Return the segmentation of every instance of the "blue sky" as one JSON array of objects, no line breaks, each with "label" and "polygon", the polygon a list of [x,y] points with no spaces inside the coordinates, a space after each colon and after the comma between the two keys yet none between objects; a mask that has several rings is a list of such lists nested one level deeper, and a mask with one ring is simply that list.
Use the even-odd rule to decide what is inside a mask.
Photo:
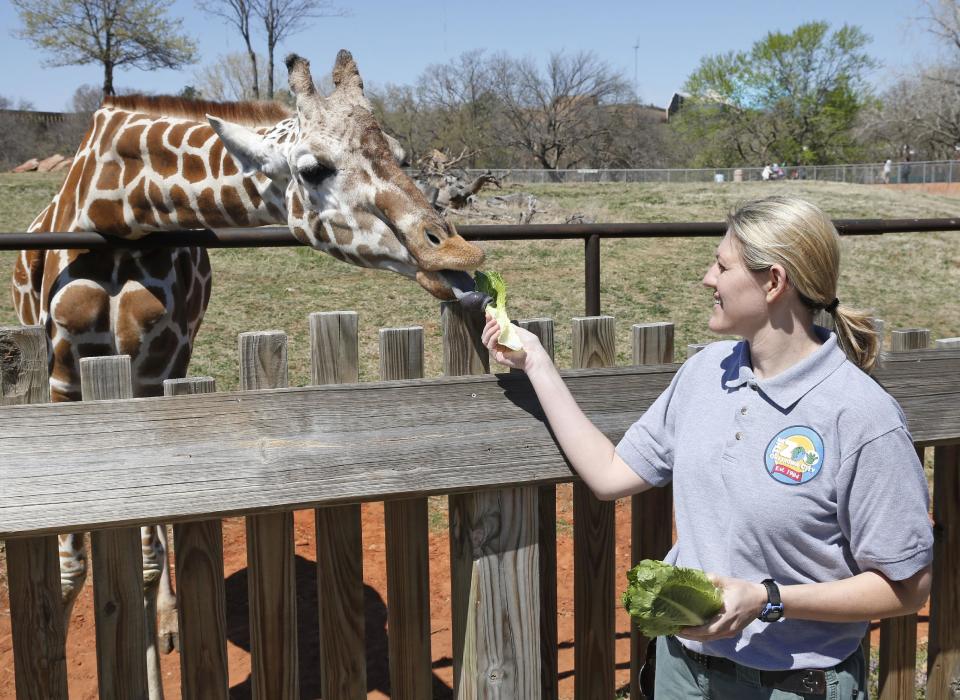
[{"label": "blue sky", "polygon": [[[349,17],[318,20],[304,31],[288,39],[278,50],[279,57],[292,50],[310,59],[316,76],[329,69],[339,48],[347,48],[354,54],[367,85],[412,84],[429,64],[446,62],[467,50],[479,48],[542,59],[555,50],[592,50],[633,82],[636,58],[636,81],[641,100],[663,106],[705,55],[746,48],[770,30],[789,30],[806,21],[825,20],[835,27],[845,23],[858,25],[874,38],[868,51],[884,65],[870,77],[879,88],[917,64],[937,55],[931,38],[912,21],[921,14],[920,0],[684,0],[669,2],[647,0],[570,3],[559,0],[489,0],[479,3],[434,0],[414,3],[401,0],[355,0],[338,4],[352,12]],[[102,81],[100,65],[54,68],[43,66],[45,54],[11,35],[20,22],[9,0],[0,0],[0,67],[0,95],[15,100],[28,99],[37,109],[55,111],[67,109],[75,87],[84,83],[99,85]],[[176,92],[193,82],[197,66],[215,62],[219,56],[243,49],[235,29],[200,12],[192,0],[174,0],[169,3],[171,16],[184,18],[188,33],[200,40],[200,63],[177,71],[119,71],[115,76],[115,85],[157,93]]]}]

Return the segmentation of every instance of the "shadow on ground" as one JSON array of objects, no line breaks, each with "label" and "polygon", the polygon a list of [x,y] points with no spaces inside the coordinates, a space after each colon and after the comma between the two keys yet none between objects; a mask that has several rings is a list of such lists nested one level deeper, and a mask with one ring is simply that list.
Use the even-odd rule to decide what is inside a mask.
[{"label": "shadow on ground", "polygon": [[[320,698],[319,645],[316,563],[297,555],[296,562],[299,678],[300,698]],[[364,584],[367,684],[367,691],[379,691],[390,696],[390,688],[386,604],[377,591]],[[230,642],[249,652],[250,648],[247,569],[243,569],[226,578],[225,586],[226,590],[227,637]],[[230,688],[230,700],[250,700],[252,696],[252,682],[249,676],[246,680]],[[452,689],[434,674],[433,679],[433,697],[444,700],[452,698]],[[445,659],[434,663],[434,667],[449,666],[451,660]]]}]

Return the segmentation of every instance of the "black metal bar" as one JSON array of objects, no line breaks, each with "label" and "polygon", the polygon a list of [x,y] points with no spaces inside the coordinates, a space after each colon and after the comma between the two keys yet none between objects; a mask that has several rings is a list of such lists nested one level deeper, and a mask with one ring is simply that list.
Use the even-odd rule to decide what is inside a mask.
[{"label": "black metal bar", "polygon": [[585,312],[586,316],[600,316],[600,235],[595,233],[586,237],[585,242]]},{"label": "black metal bar", "polygon": [[[140,239],[128,240],[95,233],[0,233],[0,250],[47,249],[149,249],[166,247],[197,246],[217,248],[271,247],[304,245],[295,239],[286,227],[263,227],[152,233]],[[460,234],[468,240],[525,240],[584,239],[588,236],[611,238],[707,237],[724,235],[726,225],[722,222],[687,222],[676,223],[549,224],[545,225],[471,225],[458,227]],[[841,235],[873,235],[905,232],[960,231],[960,218],[946,219],[837,219],[834,223]]]}]

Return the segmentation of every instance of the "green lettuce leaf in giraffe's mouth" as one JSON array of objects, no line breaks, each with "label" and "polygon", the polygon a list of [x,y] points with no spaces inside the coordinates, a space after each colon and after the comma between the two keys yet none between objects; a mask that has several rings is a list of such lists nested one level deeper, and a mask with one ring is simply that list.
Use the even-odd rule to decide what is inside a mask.
[{"label": "green lettuce leaf in giraffe's mouth", "polygon": [[489,295],[477,290],[474,278],[468,273],[462,271],[442,270],[440,274],[452,290],[455,296],[462,306],[473,309],[483,309],[492,300]]}]

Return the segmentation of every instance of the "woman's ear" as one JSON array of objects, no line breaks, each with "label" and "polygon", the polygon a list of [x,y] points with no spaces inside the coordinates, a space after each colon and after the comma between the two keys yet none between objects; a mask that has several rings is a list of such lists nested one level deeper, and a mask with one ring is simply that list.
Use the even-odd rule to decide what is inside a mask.
[{"label": "woman's ear", "polygon": [[766,287],[766,297],[768,302],[772,302],[780,298],[785,293],[789,286],[789,282],[785,268],[782,265],[774,264],[767,270],[768,276]]}]

